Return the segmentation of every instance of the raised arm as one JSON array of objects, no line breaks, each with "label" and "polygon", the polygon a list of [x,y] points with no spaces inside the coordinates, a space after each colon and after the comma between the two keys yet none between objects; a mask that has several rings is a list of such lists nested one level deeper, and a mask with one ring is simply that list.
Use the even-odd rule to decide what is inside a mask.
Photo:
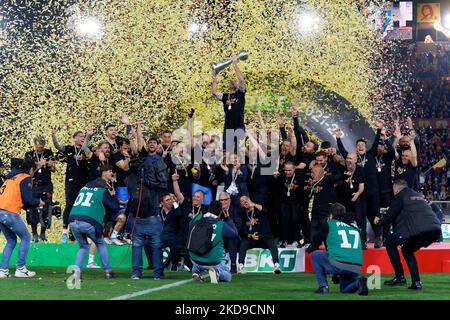
[{"label": "raised arm", "polygon": [[291,155],[295,157],[295,156],[297,152],[297,141],[296,136],[292,128],[289,128],[288,133],[288,137],[291,142],[291,149],[290,151]]},{"label": "raised arm", "polygon": [[51,134],[52,138],[52,141],[55,147],[58,151],[63,152],[65,151],[65,147],[60,145],[57,140],[56,135],[56,128],[52,128]]},{"label": "raised arm", "polygon": [[120,117],[120,121],[124,124],[126,125],[125,137],[126,136],[128,136],[132,129],[132,126],[130,121],[127,115],[123,112],[122,112]]},{"label": "raised arm", "polygon": [[176,171],[172,176],[173,186],[174,192],[177,198],[179,205],[181,205],[184,201],[185,198],[180,189],[178,181],[179,177],[178,173]]},{"label": "raised arm", "polygon": [[383,128],[383,124],[378,118],[375,122],[376,134],[370,150],[370,151],[372,154],[376,154],[377,148],[377,146],[381,137],[381,132]]},{"label": "raised arm", "polygon": [[387,150],[387,154],[390,160],[391,158],[391,160],[395,159],[395,150],[389,140],[390,139],[386,139],[385,142]]},{"label": "raised arm", "polygon": [[417,167],[418,166],[417,155],[417,151],[414,140],[412,138],[410,142],[411,152],[411,165],[412,163],[413,167]]},{"label": "raised arm", "polygon": [[136,133],[134,129],[134,127],[130,132],[128,137],[130,141],[130,145],[131,155],[135,156],[136,155],[138,154],[138,151],[136,139]]},{"label": "raised arm", "polygon": [[246,89],[245,79],[244,75],[238,66],[238,60],[236,55],[233,55],[231,58],[234,69],[238,79],[239,88],[241,91],[245,91]]},{"label": "raised arm", "polygon": [[136,134],[137,148],[138,152],[141,151],[144,145],[143,135],[142,128],[142,124],[146,121],[144,120],[140,119],[136,121]]},{"label": "raised arm", "polygon": [[193,109],[191,109],[188,113],[187,123],[186,140],[186,147],[188,151],[189,155],[190,154],[193,144],[193,131],[192,126],[193,118],[195,110]]},{"label": "raised arm", "polygon": [[213,69],[212,71],[212,75],[213,79],[212,84],[211,90],[212,88],[212,93],[217,99],[218,100],[222,101],[223,95],[223,93],[217,91],[217,75]]},{"label": "raised arm", "polygon": [[82,149],[88,159],[92,154],[92,152],[88,147],[91,136],[92,138],[93,133],[93,129],[89,127],[89,128],[86,129],[86,133],[83,145],[82,144]]},{"label": "raised arm", "polygon": [[294,128],[294,132],[297,140],[297,151],[300,151],[302,147],[303,147],[305,143],[309,142],[309,137],[304,129],[300,126],[298,118],[298,109],[296,106],[292,106],[291,109],[292,116]]},{"label": "raised arm", "polygon": [[342,135],[342,132],[340,128],[336,128],[335,132],[338,149],[341,154],[346,160],[348,153],[343,144],[341,139]]},{"label": "raised arm", "polygon": [[276,120],[279,126],[280,132],[281,135],[283,140],[286,140],[288,137],[285,127],[284,117],[282,115],[278,114],[276,117]]}]

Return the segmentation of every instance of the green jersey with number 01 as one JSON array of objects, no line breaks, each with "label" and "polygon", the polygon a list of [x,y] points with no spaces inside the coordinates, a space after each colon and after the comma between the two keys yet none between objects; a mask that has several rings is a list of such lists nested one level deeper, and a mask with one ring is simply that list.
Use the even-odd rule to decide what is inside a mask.
[{"label": "green jersey with number 01", "polygon": [[83,187],[80,191],[75,201],[71,211],[70,215],[85,216],[89,217],[97,221],[98,223],[103,224],[104,215],[106,210],[103,204],[103,196],[106,189],[101,187],[97,187],[93,188]]},{"label": "green jersey with number 01", "polygon": [[328,221],[329,230],[328,235],[326,240],[327,250],[330,258],[343,263],[348,263],[362,265],[363,261],[362,248],[360,236],[360,230],[355,224],[349,225],[343,222],[333,219]]}]

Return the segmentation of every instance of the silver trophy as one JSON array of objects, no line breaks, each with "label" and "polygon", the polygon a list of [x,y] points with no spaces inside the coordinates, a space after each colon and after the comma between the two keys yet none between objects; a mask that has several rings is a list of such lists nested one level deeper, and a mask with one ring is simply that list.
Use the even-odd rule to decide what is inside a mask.
[{"label": "silver trophy", "polygon": [[[232,64],[232,63],[231,59],[227,59],[216,63],[211,64],[212,69],[216,74],[227,67]],[[243,60],[241,61],[247,60],[248,56],[248,53],[244,51],[242,51],[238,53],[237,58],[239,60]]]}]

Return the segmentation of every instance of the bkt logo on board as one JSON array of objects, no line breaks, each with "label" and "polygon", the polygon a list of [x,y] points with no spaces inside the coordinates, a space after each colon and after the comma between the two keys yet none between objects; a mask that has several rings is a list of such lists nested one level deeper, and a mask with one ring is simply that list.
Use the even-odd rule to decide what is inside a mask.
[{"label": "bkt logo on board", "polygon": [[[265,250],[259,249],[252,249],[247,251],[244,269],[247,272],[273,272],[274,266],[271,255],[270,251],[266,249]],[[280,247],[279,251],[280,269],[284,272],[304,272],[304,259],[305,255],[304,253],[304,249],[281,249]]]}]

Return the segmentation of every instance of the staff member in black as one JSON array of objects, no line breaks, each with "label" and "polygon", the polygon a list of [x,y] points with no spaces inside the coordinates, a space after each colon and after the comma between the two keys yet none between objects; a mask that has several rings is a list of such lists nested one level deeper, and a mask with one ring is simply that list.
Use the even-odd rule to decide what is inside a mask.
[{"label": "staff member in black", "polygon": [[270,250],[274,267],[274,273],[280,275],[281,271],[279,263],[278,251],[276,244],[271,232],[266,209],[260,205],[253,202],[246,196],[244,195],[240,197],[240,204],[245,209],[243,217],[243,225],[241,229],[242,237],[239,253],[239,260],[238,273],[245,273],[244,268],[244,264],[247,250],[251,248],[266,248]]},{"label": "staff member in black", "polygon": [[[364,168],[365,180],[370,182],[365,185],[364,196],[364,210],[375,234],[375,248],[381,248],[383,244],[382,237],[382,229],[378,226],[374,224],[374,218],[380,216],[380,210],[379,187],[377,178],[376,159],[375,161],[374,147],[367,151],[367,142],[363,139],[358,139],[356,142],[356,150],[358,158],[358,165]],[[336,130],[336,138],[339,151],[344,158],[346,158],[348,153],[341,140],[342,132],[338,127]],[[366,239],[362,239],[364,248]]]},{"label": "staff member in black", "polygon": [[406,280],[398,251],[398,246],[401,246],[403,256],[406,262],[412,278],[412,285],[407,289],[421,289],[422,285],[420,279],[418,267],[414,252],[418,250],[422,247],[427,247],[438,239],[441,233],[441,228],[440,223],[432,209],[427,203],[422,194],[416,192],[410,188],[405,180],[399,179],[394,182],[394,197],[388,211],[381,219],[377,218],[374,221],[381,226],[393,223],[394,227],[393,232],[386,240],[386,248],[392,265],[395,271],[395,278],[383,284],[390,286],[406,284]]},{"label": "staff member in black", "polygon": [[[413,189],[417,188],[416,182],[417,172],[417,151],[416,146],[413,140],[410,140],[409,146],[404,144],[400,153],[396,151],[395,172],[394,176],[394,180],[400,179],[404,179],[408,183],[408,187]],[[396,150],[399,140],[402,138],[399,127],[397,125],[395,132],[395,138],[393,146]]]},{"label": "staff member in black", "polygon": [[[395,159],[395,151],[388,139],[385,139],[385,134],[382,133],[383,129],[384,131],[382,122],[378,121],[376,123],[377,130],[374,142],[371,151],[375,156],[377,178],[379,189],[380,208],[388,208],[393,197],[392,180],[392,164]],[[385,226],[383,229],[383,241],[384,243],[390,231],[391,226]]]},{"label": "staff member in black", "polygon": [[35,145],[34,150],[25,153],[25,159],[31,159],[35,162],[37,167],[33,177],[33,198],[39,198],[45,202],[45,206],[42,208],[35,208],[27,210],[27,222],[31,225],[32,231],[32,242],[38,242],[37,224],[41,223],[41,231],[39,237],[40,241],[46,241],[45,231],[51,222],[51,213],[52,209],[51,205],[53,189],[53,186],[50,173],[55,172],[55,160],[53,152],[49,149],[45,148],[46,140],[42,137],[37,137],[33,140]]},{"label": "staff member in black", "polygon": [[311,227],[310,240],[314,239],[316,234],[320,231],[324,224],[326,224],[330,207],[330,204],[336,202],[336,193],[334,185],[340,180],[342,179],[342,174],[338,172],[336,175],[326,175],[324,168],[319,164],[315,164],[311,170],[311,179],[309,182],[309,186],[304,187],[309,193],[310,198],[312,198]]},{"label": "staff member in black", "polygon": [[295,169],[295,163],[289,162],[284,165],[284,170],[280,175],[276,172],[278,187],[277,187],[281,192],[281,219],[280,223],[281,227],[280,238],[282,242],[281,247],[285,247],[289,244],[295,246],[299,245],[300,236],[302,227],[301,222],[302,202],[301,204],[304,182],[304,178],[301,174],[300,171]]},{"label": "staff member in black", "polygon": [[[366,216],[363,210],[363,197],[362,195],[364,191],[365,181],[364,171],[361,167],[357,165],[357,156],[356,152],[350,152],[347,156],[345,167],[340,167],[343,173],[343,180],[339,181],[338,185],[336,189],[337,193],[338,202],[344,205],[347,214],[352,216],[361,230],[361,238],[364,239],[367,237],[366,230]],[[364,241],[362,241],[363,250],[368,247],[364,245]]]},{"label": "staff member in black", "polygon": [[[67,164],[65,178],[65,200],[66,205],[63,214],[63,228],[61,240],[61,243],[67,243],[68,237],[68,228],[70,212],[80,190],[86,185],[89,180],[89,174],[87,166],[86,156],[83,151],[87,146],[84,133],[80,131],[75,132],[73,136],[74,141],[74,145],[66,145],[64,146],[60,145],[56,137],[57,130],[53,128],[51,133],[54,146],[64,157],[64,159]],[[92,129],[88,129],[88,131],[92,136]]]}]

